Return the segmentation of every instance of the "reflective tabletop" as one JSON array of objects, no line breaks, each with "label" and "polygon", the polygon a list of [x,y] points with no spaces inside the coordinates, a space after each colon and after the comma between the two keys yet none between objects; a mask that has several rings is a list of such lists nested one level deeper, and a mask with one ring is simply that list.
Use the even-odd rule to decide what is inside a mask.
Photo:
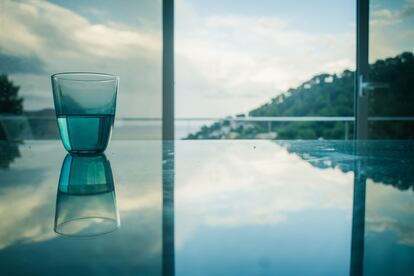
[{"label": "reflective tabletop", "polygon": [[47,141],[0,142],[0,275],[414,275],[414,141],[282,141],[244,140],[222,141],[112,141],[105,155],[87,156],[68,155],[59,140]]}]

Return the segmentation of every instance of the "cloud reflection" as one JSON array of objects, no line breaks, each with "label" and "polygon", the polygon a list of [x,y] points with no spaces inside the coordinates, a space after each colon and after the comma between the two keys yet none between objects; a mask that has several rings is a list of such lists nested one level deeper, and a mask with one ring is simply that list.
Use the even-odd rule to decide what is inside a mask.
[{"label": "cloud reflection", "polygon": [[[182,245],[184,241],[190,239],[194,230],[203,225],[213,227],[233,227],[267,225],[274,225],[287,221],[292,214],[299,213],[309,210],[326,210],[330,209],[345,213],[347,218],[351,217],[353,182],[353,173],[344,173],[339,169],[317,169],[294,154],[290,154],[280,145],[269,142],[246,142],[241,146],[228,142],[212,143],[204,147],[200,145],[204,142],[192,142],[181,146],[178,142],[176,149],[177,154],[176,167],[176,186],[177,246]],[[197,147],[197,157],[191,154]],[[187,161],[179,158],[186,155]]]},{"label": "cloud reflection", "polygon": [[[14,162],[8,170],[0,170],[1,187],[0,200],[0,250],[19,244],[26,244],[49,241],[57,237],[53,230],[53,222],[55,215],[56,193],[62,161],[66,153],[61,145],[61,141],[32,141],[20,146],[21,157]],[[121,155],[115,155],[110,158],[114,167],[114,176],[120,184],[117,191],[118,207],[123,219],[128,221],[125,225],[148,225],[155,237],[160,230],[156,222],[161,212],[161,181],[160,174],[161,162],[159,152],[159,142],[147,142],[142,144],[138,142],[135,146],[135,150],[131,151],[130,147],[124,148],[120,147]],[[151,253],[159,250],[160,244],[151,243]],[[145,235],[145,227],[138,234]],[[138,158],[143,155],[148,156],[145,160]],[[114,141],[110,148],[118,143]]]},{"label": "cloud reflection", "polygon": [[[380,185],[369,180],[367,184],[366,215],[367,231],[367,235],[374,238],[374,243],[380,243],[380,240],[375,240],[375,234],[390,232],[395,235],[397,244],[414,247],[414,205],[413,190],[401,191],[387,185]],[[382,239],[379,235],[378,239]]]},{"label": "cloud reflection", "polygon": [[[369,58],[371,63],[378,59],[382,59],[394,56],[405,51],[413,52],[414,32],[414,0],[385,1],[377,0],[371,5],[372,13],[370,20],[370,53]],[[389,39],[391,37],[394,39]]]}]

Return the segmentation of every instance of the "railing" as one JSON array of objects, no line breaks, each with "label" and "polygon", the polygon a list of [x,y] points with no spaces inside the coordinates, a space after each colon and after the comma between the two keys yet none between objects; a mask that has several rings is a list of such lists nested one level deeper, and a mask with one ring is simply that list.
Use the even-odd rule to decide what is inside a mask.
[{"label": "railing", "polygon": [[[274,123],[281,122],[344,122],[344,139],[349,139],[349,125],[354,123],[356,117],[350,116],[285,116],[274,117],[266,116],[262,116],[260,117],[227,117],[223,118],[217,117],[200,117],[196,118],[192,117],[183,117],[175,119],[176,125],[176,138],[179,139],[183,138],[189,134],[197,132],[203,124],[210,124],[214,122],[224,121],[245,123],[254,122],[260,122],[267,123],[267,132],[270,133]],[[370,117],[368,121],[414,121],[414,117]],[[161,122],[161,118],[117,118],[119,122],[123,121],[128,122]],[[196,123],[186,131],[185,131],[187,135],[180,135],[179,124],[187,123],[189,124]]]},{"label": "railing", "polygon": [[[349,140],[349,125],[355,122],[355,117],[351,116],[284,116],[272,117],[268,116],[254,117],[243,117],[237,117],[215,118],[205,117],[207,118],[176,118],[176,122],[185,121],[192,122],[196,121],[213,122],[221,121],[238,122],[260,122],[267,123],[267,131],[269,134],[272,130],[273,123],[278,122],[344,122],[344,139]],[[393,117],[378,116],[376,117],[369,117],[368,120],[377,122],[382,121],[414,121],[414,117],[401,117],[403,116]]]},{"label": "railing", "polygon": [[271,133],[273,125],[273,123],[278,122],[344,122],[344,139],[348,139],[349,128],[349,124],[354,122],[355,118],[351,116],[299,116],[284,116],[272,117],[268,116],[254,117],[245,116],[243,117],[237,117],[215,118],[208,117],[200,118],[176,118],[176,122],[195,122],[199,121],[206,122],[213,122],[224,121],[244,123],[267,123],[267,133]]},{"label": "railing", "polygon": [[[344,139],[348,139],[349,125],[355,122],[355,117],[349,116],[284,116],[282,117],[236,117],[216,118],[210,117],[188,118],[183,117],[175,119],[176,136],[177,140],[183,138],[189,134],[198,131],[202,125],[209,124],[220,121],[226,121],[240,123],[267,123],[267,132],[270,133],[274,123],[281,122],[344,122]],[[0,118],[0,127],[6,137],[12,139],[53,139],[58,138],[58,133],[54,116],[18,116],[2,115]],[[161,126],[162,122],[161,118],[122,117],[117,117],[115,123],[116,130],[114,133],[114,139],[161,139]],[[370,117],[368,121],[414,121],[414,117]]]}]

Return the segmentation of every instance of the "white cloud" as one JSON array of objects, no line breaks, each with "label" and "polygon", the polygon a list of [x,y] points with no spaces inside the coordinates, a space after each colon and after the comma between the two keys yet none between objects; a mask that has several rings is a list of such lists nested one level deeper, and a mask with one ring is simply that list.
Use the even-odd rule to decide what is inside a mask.
[{"label": "white cloud", "polygon": [[161,45],[159,39],[160,33],[147,33],[142,30],[138,30],[126,25],[113,23],[109,25],[93,24],[83,17],[69,10],[44,1],[30,1],[26,3],[5,1],[2,14],[4,25],[0,34],[2,49],[5,53],[35,54],[46,60],[50,59],[50,55],[57,57],[81,58],[85,57],[104,56],[108,58],[121,58],[128,59],[133,55],[145,51],[145,55],[159,55]]},{"label": "white cloud", "polygon": [[414,1],[410,0],[408,1],[401,1],[400,6],[392,9],[385,7],[374,7],[372,12],[373,16],[370,21],[370,62],[374,62],[378,59],[392,57],[405,51],[414,51],[414,26],[413,22],[414,10]]},{"label": "white cloud", "polygon": [[414,210],[413,191],[401,191],[390,185],[377,184],[368,179],[367,184],[366,213],[367,235],[371,235],[374,233],[392,232],[397,238],[397,243],[413,247],[414,245],[414,222],[413,218]]},{"label": "white cloud", "polygon": [[[316,74],[324,72],[335,73],[355,67],[355,35],[354,31],[334,34],[316,30],[311,33],[293,27],[292,22],[278,17],[231,14],[222,15],[198,13],[187,0],[176,1],[176,38],[175,42],[176,56],[176,116],[181,117],[192,117],[223,116],[245,112],[267,101],[272,97],[307,80]],[[22,87],[21,94],[32,98],[24,103],[27,110],[53,105],[48,74],[66,71],[96,71],[113,73],[121,76],[121,87],[118,99],[118,116],[161,117],[161,28],[157,31],[140,26],[131,26],[123,22],[105,21],[94,23],[73,11],[44,1],[0,1],[0,51],[7,54],[23,56],[37,56],[44,63],[46,75],[14,75],[10,76]],[[371,60],[392,56],[406,50],[412,50],[413,29],[400,28],[401,22],[413,14],[414,1],[407,1],[399,10],[391,10],[381,7],[374,12],[373,27],[388,23],[386,30],[373,29],[371,36]],[[107,10],[100,7],[99,14],[103,16]]]},{"label": "white cloud", "polygon": [[[44,220],[40,221],[36,221],[36,211],[32,211],[42,206],[42,211],[46,210],[45,206],[54,204],[46,199],[56,191],[47,189],[46,185],[42,184],[38,186],[33,186],[27,185],[18,189],[8,189],[4,192],[8,196],[1,196],[0,215],[3,221],[1,225],[2,230],[0,234],[0,249],[2,249],[17,241],[21,241],[34,242],[47,240],[52,238],[55,236],[49,222]],[[29,194],[31,195],[30,200],[27,200]],[[48,218],[53,221],[52,216]]]},{"label": "white cloud", "polygon": [[[0,195],[0,250],[16,243],[34,243],[56,238],[57,234],[53,231],[56,205],[57,188],[61,166],[66,153],[62,146],[56,151],[56,147],[61,141],[40,141],[32,142],[25,146],[20,146],[21,158],[17,158],[11,165],[10,170],[0,170],[0,176],[2,187]],[[110,148],[107,152],[108,159],[110,159],[115,183],[117,208],[120,212],[121,223],[134,224],[140,226],[150,219],[153,229],[158,232],[158,225],[153,223],[154,220],[160,223],[162,198],[161,189],[161,145],[157,142],[146,142],[137,143],[134,151],[124,148],[121,143],[117,148],[125,154],[113,154]],[[137,221],[126,218],[132,215],[143,218],[145,221]],[[138,162],[125,162],[125,160],[134,160]],[[146,156],[146,158],[136,158],[138,156]],[[47,161],[43,156],[48,156]]]},{"label": "white cloud", "polygon": [[374,23],[378,23],[382,25],[386,25],[400,23],[403,19],[414,16],[414,1],[410,0],[405,0],[407,1],[401,1],[400,3],[401,5],[397,8],[392,9],[386,8],[382,8],[374,9],[373,13],[374,21]]},{"label": "white cloud", "polygon": [[322,31],[318,33],[310,33],[292,28],[290,22],[277,17],[261,16],[250,16],[233,14],[223,15],[202,15],[196,12],[187,1],[178,1],[176,7],[176,88],[178,116],[223,116],[240,112],[245,112],[279,93],[299,84],[316,74],[324,72],[339,72],[346,68],[353,69],[355,56],[355,33],[348,33],[329,34]]},{"label": "white cloud", "polygon": [[25,2],[11,1],[2,1],[0,15],[2,28],[0,30],[0,51],[4,54],[23,56],[36,56],[44,63],[46,75],[12,75],[12,79],[16,81],[22,88],[21,92],[23,96],[28,95],[43,98],[43,102],[25,102],[25,109],[37,109],[43,107],[52,107],[51,92],[49,77],[52,73],[68,71],[91,71],[112,73],[121,76],[121,87],[118,99],[118,115],[153,117],[159,117],[161,112],[161,31],[147,30],[143,27],[135,26],[109,21],[101,24],[93,23],[86,18],[68,9],[43,1],[29,1]]},{"label": "white cloud", "polygon": [[[249,17],[237,15],[200,17],[184,2],[177,2],[176,66],[177,70],[177,115],[199,116],[215,116],[244,111],[259,104],[292,85],[297,84],[316,73],[326,70],[335,70],[351,62],[344,59],[342,64],[332,63],[331,57],[323,57],[330,63],[317,62],[317,69],[313,57],[321,54],[312,46],[320,39],[304,33],[289,29],[288,22],[272,17]],[[161,112],[161,32],[130,26],[122,22],[105,21],[99,24],[93,23],[86,18],[68,9],[43,1],[13,2],[3,0],[1,16],[3,27],[0,32],[1,51],[7,54],[23,56],[37,56],[44,63],[46,74],[42,75],[15,74],[11,76],[21,87],[22,96],[28,96],[24,107],[31,110],[53,105],[48,74],[65,71],[100,71],[121,75],[121,88],[118,98],[118,116],[131,116],[159,117]],[[332,48],[341,47],[347,43],[335,43],[335,39],[326,36],[326,46]],[[301,45],[293,50],[291,45]],[[180,23],[180,18],[184,18],[184,24]]]},{"label": "white cloud", "polygon": [[386,9],[378,9],[380,10],[375,10],[373,13],[374,17],[376,17],[391,18],[392,16],[392,12],[390,10]]},{"label": "white cloud", "polygon": [[[290,214],[305,212],[309,210],[324,210],[328,209],[343,212],[350,218],[352,209],[353,173],[344,173],[338,169],[321,169],[314,167],[294,154],[290,154],[278,144],[263,141],[259,142],[244,142],[236,146],[231,143],[220,142],[201,146],[202,142],[196,142],[176,145],[176,184],[175,208],[176,218],[176,230],[177,246],[181,246],[192,237],[193,232],[200,227],[204,226],[213,227],[235,227],[265,225],[275,225],[289,219]],[[190,152],[197,152],[196,156]]]}]

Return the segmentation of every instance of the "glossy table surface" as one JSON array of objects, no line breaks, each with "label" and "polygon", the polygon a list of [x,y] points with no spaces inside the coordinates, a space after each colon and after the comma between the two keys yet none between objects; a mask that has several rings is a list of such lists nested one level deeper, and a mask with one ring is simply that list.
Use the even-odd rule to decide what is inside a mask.
[{"label": "glossy table surface", "polygon": [[[0,142],[0,275],[358,275],[414,275],[414,143],[407,141],[366,141],[355,143],[351,141],[174,141],[112,141],[104,156],[91,166],[85,164],[80,156],[68,157],[59,140],[48,141]],[[57,224],[71,216],[79,219],[99,210],[115,219],[115,228],[108,231],[98,225],[87,225],[58,234]],[[98,182],[108,176],[112,181],[106,193],[82,190],[82,179]]]}]

